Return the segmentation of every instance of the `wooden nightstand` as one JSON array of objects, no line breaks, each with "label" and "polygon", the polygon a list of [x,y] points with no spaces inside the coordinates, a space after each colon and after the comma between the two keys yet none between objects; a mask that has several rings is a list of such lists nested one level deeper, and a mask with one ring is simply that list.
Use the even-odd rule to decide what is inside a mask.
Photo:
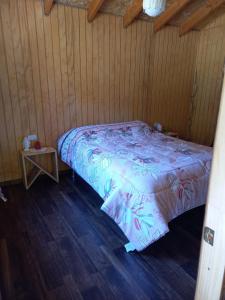
[{"label": "wooden nightstand", "polygon": [[[22,151],[21,150],[23,171],[24,183],[26,189],[29,189],[30,187],[41,174],[45,174],[51,178],[58,183],[59,182],[58,169],[58,162],[56,149],[55,149],[51,147],[45,147],[39,150],[31,149],[27,151]],[[52,174],[36,161],[35,162],[35,157],[39,157],[44,155],[50,155],[52,158],[52,162],[53,172]],[[28,162],[33,166],[32,170],[28,173],[27,165],[26,162]]]}]

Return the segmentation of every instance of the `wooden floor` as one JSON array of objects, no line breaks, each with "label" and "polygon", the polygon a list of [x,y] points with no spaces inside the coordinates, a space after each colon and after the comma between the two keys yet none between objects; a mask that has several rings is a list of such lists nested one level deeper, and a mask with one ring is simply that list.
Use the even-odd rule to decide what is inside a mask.
[{"label": "wooden floor", "polygon": [[39,180],[27,193],[21,184],[12,186],[4,189],[10,202],[0,204],[0,299],[20,300],[25,299],[33,300],[40,299],[124,299],[128,300],[137,299],[183,299],[192,300],[194,295],[204,208],[198,208],[173,221],[170,225],[171,232],[143,252],[127,254],[123,247],[127,240],[110,218],[100,211],[101,199],[79,178],[73,183],[70,175],[63,175],[59,185],[45,178]]}]

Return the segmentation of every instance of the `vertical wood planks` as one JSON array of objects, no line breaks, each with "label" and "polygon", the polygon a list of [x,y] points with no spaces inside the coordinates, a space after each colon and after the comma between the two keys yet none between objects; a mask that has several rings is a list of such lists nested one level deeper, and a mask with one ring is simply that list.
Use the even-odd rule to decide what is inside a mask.
[{"label": "vertical wood planks", "polygon": [[39,3],[38,2],[34,2],[35,17],[37,38],[38,55],[39,56],[35,58],[38,59],[39,65],[40,78],[41,92],[41,99],[38,101],[42,101],[43,109],[44,122],[45,132],[45,143],[50,146],[52,139],[52,125],[50,109],[49,93],[48,86],[48,81],[47,66],[46,57],[45,38],[44,31],[43,16],[42,9]]},{"label": "vertical wood planks", "polygon": [[196,62],[196,80],[195,84],[196,86],[193,101],[193,108],[192,120],[190,130],[192,139],[204,144],[211,145],[214,140],[215,131],[220,100],[221,90],[224,70],[225,58],[225,43],[224,39],[225,29],[225,17],[222,15],[200,32],[198,42]]},{"label": "vertical wood planks", "polygon": [[62,81],[61,61],[60,50],[60,44],[59,29],[58,10],[58,6],[55,6],[54,11],[53,9],[50,16],[51,20],[52,41],[52,45],[54,68],[55,90],[56,105],[57,123],[57,127],[59,132],[64,132],[65,128],[64,113],[63,106],[63,102]]},{"label": "vertical wood planks", "polygon": [[[14,123],[12,119],[13,114],[11,94],[10,89],[10,85],[8,67],[6,56],[6,52],[4,40],[3,29],[2,23],[4,22],[4,17],[2,21],[2,15],[1,13],[0,34],[0,67],[1,65],[0,80],[1,104],[2,108],[0,110],[4,111],[4,116],[3,120],[5,121],[4,125],[6,126],[1,129],[6,131],[5,141],[6,145],[1,142],[3,150],[7,144],[7,149],[3,153],[3,164],[5,165],[5,169],[10,173],[6,177],[14,176],[18,168],[18,162],[16,148],[15,128]],[[5,2],[0,5],[7,5]],[[13,167],[15,164],[15,170]]]},{"label": "vertical wood planks", "polygon": [[44,116],[42,98],[40,72],[39,62],[38,55],[38,47],[36,27],[35,21],[35,16],[34,5],[33,1],[26,0],[27,23],[27,26],[29,38],[29,42],[31,54],[32,75],[33,79],[34,95],[34,99],[35,103],[34,107],[36,111],[37,131],[37,133],[41,143],[46,144],[45,135]]},{"label": "vertical wood planks", "polygon": [[93,27],[89,22],[87,23],[86,24],[86,45],[87,51],[86,55],[87,61],[86,69],[87,67],[87,97],[88,107],[87,106],[88,113],[87,111],[88,117],[87,117],[89,125],[94,123],[94,111],[93,92],[93,45]]},{"label": "vertical wood planks", "polygon": [[[1,14],[0,18],[1,20],[3,36],[4,40],[2,45],[5,44],[4,49],[8,49],[5,51],[7,67],[9,84],[9,89],[11,101],[12,109],[11,123],[14,127],[15,135],[15,141],[16,149],[15,154],[17,157],[18,162],[19,160],[19,155],[17,155],[17,150],[19,149],[22,138],[21,119],[18,92],[18,87],[16,73],[13,44],[12,39],[7,38],[12,35],[10,20],[10,7],[8,2],[8,5],[1,5],[0,10]],[[0,117],[2,122],[1,130],[4,131],[3,135],[8,133],[5,127],[7,120],[4,115]],[[2,151],[2,171],[4,168],[4,164],[8,162],[4,160],[4,155],[5,151]],[[6,146],[2,144],[0,147],[2,148]],[[14,172],[18,172],[15,167]],[[3,114],[4,112],[2,109],[1,113]],[[12,148],[10,145],[8,149]],[[4,141],[4,139],[0,139],[0,140]],[[11,138],[13,137],[8,137]]]},{"label": "vertical wood planks", "polygon": [[80,29],[79,14],[79,10],[73,8],[72,12],[74,31],[73,47],[74,57],[74,61],[75,75],[74,73],[75,85],[76,105],[76,125],[80,127],[83,123],[82,104],[82,98],[81,77],[81,72],[80,51],[80,42],[79,44],[80,36]]},{"label": "vertical wood planks", "polygon": [[86,25],[87,21],[86,16],[86,11],[81,9],[78,12],[80,26],[79,24],[79,41],[78,41],[80,49],[80,56],[81,76],[81,80],[82,100],[82,113],[84,125],[88,123],[88,111],[87,90],[87,52],[91,49],[87,49],[86,38]]},{"label": "vertical wood planks", "polygon": [[109,42],[109,57],[110,61],[109,74],[110,79],[109,96],[110,105],[109,109],[110,115],[110,122],[113,122],[115,119],[115,98],[116,90],[115,92],[116,70],[116,63],[115,59],[116,47],[116,17],[110,15],[109,18],[110,25]]},{"label": "vertical wood planks", "polygon": [[[23,136],[32,133],[37,133],[43,145],[56,146],[56,140],[64,131],[72,127],[89,124],[117,122],[140,119],[150,123],[159,121],[169,130],[176,130],[181,136],[185,136],[189,128],[191,138],[197,142],[210,143],[213,139],[219,101],[225,44],[223,40],[225,17],[221,16],[202,31],[191,33],[183,38],[179,37],[177,28],[169,27],[157,34],[153,34],[153,23],[138,21],[124,29],[122,18],[109,15],[100,14],[91,25],[87,20],[87,11],[56,4],[49,17],[44,17],[40,1],[20,0],[22,1],[10,0],[0,2],[0,61],[1,65],[0,80],[0,181],[15,179],[21,177],[19,153]],[[197,73],[197,92],[192,96],[195,73]],[[194,110],[190,109],[193,104]]]}]

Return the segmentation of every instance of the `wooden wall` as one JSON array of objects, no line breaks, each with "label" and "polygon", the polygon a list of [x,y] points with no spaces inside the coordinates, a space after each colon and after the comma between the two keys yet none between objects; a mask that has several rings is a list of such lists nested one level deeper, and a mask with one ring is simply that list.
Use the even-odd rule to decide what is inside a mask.
[{"label": "wooden wall", "polygon": [[195,77],[193,87],[193,97],[191,103],[192,111],[190,123],[190,136],[192,140],[204,144],[211,145],[214,140],[218,112],[221,95],[222,84],[224,71],[225,61],[225,15],[222,15],[199,32],[198,39],[198,43],[196,59]]},{"label": "wooden wall", "polygon": [[[20,178],[21,174],[19,150],[24,136],[31,133],[37,133],[42,144],[55,146],[57,138],[66,130],[74,126],[139,119],[152,123],[159,120],[167,129],[178,131],[181,136],[192,136],[197,141],[201,141],[201,131],[207,136],[208,132],[205,128],[206,117],[202,122],[204,129],[199,125],[197,112],[204,112],[215,92],[219,94],[220,81],[215,79],[211,90],[211,81],[207,73],[207,68],[212,66],[214,60],[210,51],[204,51],[205,63],[200,63],[205,33],[193,32],[181,38],[176,27],[168,27],[154,35],[151,22],[138,21],[124,30],[122,24],[122,18],[110,15],[100,14],[90,25],[86,20],[86,11],[60,5],[55,5],[49,17],[43,16],[40,0],[2,0],[0,4],[0,163],[0,182]],[[198,77],[198,92],[193,96],[193,81]],[[215,124],[218,101],[215,100],[214,114],[210,123]],[[205,81],[203,74],[207,79],[207,87],[210,95],[204,96],[199,90],[205,91]],[[220,58],[215,69],[220,70],[222,58]],[[197,76],[193,76],[197,67]],[[213,61],[208,65],[207,60]],[[208,143],[207,137],[203,142]]]},{"label": "wooden wall", "polygon": [[178,130],[184,135],[186,129],[187,109],[186,104],[181,109],[177,105],[177,99],[187,103],[191,93],[193,66],[196,40],[194,32],[181,40],[178,36],[178,32],[176,28],[169,27],[157,35],[153,34],[152,24],[140,21],[136,22],[125,30],[122,25],[122,18],[109,15],[101,15],[91,24],[86,22],[86,11],[59,5],[55,5],[50,17],[44,17],[39,0],[0,1],[0,69],[0,181],[15,179],[21,177],[19,153],[23,136],[32,133],[37,133],[42,143],[54,146],[59,135],[71,127],[86,124],[141,119],[148,121],[162,121],[168,128]]}]

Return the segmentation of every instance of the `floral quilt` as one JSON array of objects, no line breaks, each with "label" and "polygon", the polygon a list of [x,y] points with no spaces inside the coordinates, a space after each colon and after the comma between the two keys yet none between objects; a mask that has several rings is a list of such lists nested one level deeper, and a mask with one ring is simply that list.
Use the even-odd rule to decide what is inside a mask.
[{"label": "floral quilt", "polygon": [[79,174],[85,181],[91,185],[104,201],[101,209],[113,219],[138,251],[142,250],[164,235],[169,231],[168,222],[188,210],[204,204],[206,200],[212,154],[211,148],[174,138],[155,131],[145,123],[139,121],[103,125],[87,126],[72,129],[61,136],[58,142],[58,149],[61,159]]}]

